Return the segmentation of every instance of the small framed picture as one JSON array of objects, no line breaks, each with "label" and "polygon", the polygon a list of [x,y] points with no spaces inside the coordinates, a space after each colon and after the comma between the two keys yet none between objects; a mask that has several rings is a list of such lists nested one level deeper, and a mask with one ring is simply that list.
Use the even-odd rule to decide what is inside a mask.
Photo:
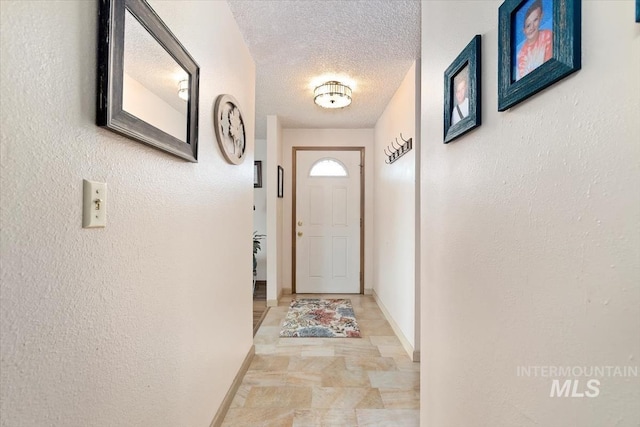
[{"label": "small framed picture", "polygon": [[480,83],[481,73],[481,35],[476,35],[444,72],[444,144],[448,143],[475,128],[481,125],[481,87]]},{"label": "small framed picture", "polygon": [[498,92],[498,111],[504,111],[530,97],[581,68],[581,0],[506,0],[499,8]]},{"label": "small framed picture", "polygon": [[277,170],[277,197],[279,198],[283,198],[284,194],[284,171],[282,167],[278,165]]},{"label": "small framed picture", "polygon": [[262,188],[262,161],[254,161],[254,188]]},{"label": "small framed picture", "polygon": [[635,3],[635,21],[636,23],[640,23],[640,0],[636,0]]}]

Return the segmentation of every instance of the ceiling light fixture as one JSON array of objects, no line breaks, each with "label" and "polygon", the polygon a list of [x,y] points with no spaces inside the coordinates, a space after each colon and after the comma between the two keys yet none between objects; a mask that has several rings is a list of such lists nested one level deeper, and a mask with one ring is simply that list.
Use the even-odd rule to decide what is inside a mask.
[{"label": "ceiling light fixture", "polygon": [[351,88],[337,81],[329,81],[315,88],[314,93],[314,102],[321,107],[330,109],[343,108],[351,104],[352,100],[352,92]]},{"label": "ceiling light fixture", "polygon": [[188,101],[189,97],[189,81],[185,79],[186,80],[181,80],[178,85],[178,96],[182,99],[186,101]]}]

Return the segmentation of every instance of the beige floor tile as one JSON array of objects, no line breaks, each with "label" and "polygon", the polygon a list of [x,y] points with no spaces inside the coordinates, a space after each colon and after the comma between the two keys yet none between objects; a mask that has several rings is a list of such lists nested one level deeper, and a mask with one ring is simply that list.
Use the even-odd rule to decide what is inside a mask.
[{"label": "beige floor tile", "polygon": [[419,409],[420,399],[420,392],[417,390],[393,389],[381,389],[379,390],[385,409]]},{"label": "beige floor tile", "polygon": [[232,408],[228,411],[221,427],[289,427],[293,426],[294,410],[282,408]]},{"label": "beige floor tile", "polygon": [[245,401],[248,394],[251,388],[251,386],[243,384],[241,384],[238,388],[230,406],[231,408],[240,407],[244,406]]},{"label": "beige floor tile", "polygon": [[336,355],[334,347],[322,347],[318,348],[312,348],[305,350],[301,351],[300,356],[305,357],[310,357],[314,356],[323,357],[332,357]]},{"label": "beige floor tile", "polygon": [[279,371],[265,371],[249,370],[245,375],[243,380],[241,384],[253,387],[256,386],[283,386],[287,385],[287,380],[286,373]]},{"label": "beige floor tile", "polygon": [[419,410],[409,409],[357,409],[356,414],[358,425],[360,427],[419,427]]},{"label": "beige floor tile", "polygon": [[290,357],[286,356],[267,356],[259,354],[260,355],[255,355],[248,370],[273,371],[282,371],[286,370],[289,365],[290,361]]},{"label": "beige floor tile", "polygon": [[370,344],[357,346],[351,345],[347,343],[342,343],[334,345],[335,355],[340,356],[346,356],[369,357],[379,357],[381,356],[380,352],[377,347]]},{"label": "beige floor tile", "polygon": [[328,370],[322,373],[322,387],[372,387],[366,371],[354,371],[345,369],[343,370]]},{"label": "beige floor tile", "polygon": [[347,410],[333,409],[329,410],[321,409],[313,409],[309,410],[296,410],[294,413],[293,427],[357,427],[357,422],[355,410]]},{"label": "beige floor tile", "polygon": [[372,320],[365,322],[363,321],[360,326],[361,333],[366,337],[371,336],[385,336],[394,335],[394,331],[389,324],[385,319],[379,319],[377,320]]},{"label": "beige floor tile", "polygon": [[305,338],[279,338],[282,323],[288,311],[290,298],[284,299],[278,307],[272,307],[254,338],[256,355],[235,396],[223,424],[226,427],[293,426],[302,427],[327,426],[346,427],[366,426],[409,427],[418,425],[419,411],[419,363],[411,362],[372,296],[350,295],[306,295],[302,297],[350,298],[363,336],[357,339]]},{"label": "beige floor tile", "polygon": [[412,390],[414,389],[419,390],[419,372],[407,372],[399,371],[397,372],[368,372],[369,377],[372,387],[383,389],[403,389]]},{"label": "beige floor tile", "polygon": [[364,307],[354,307],[354,311],[356,315],[356,320],[360,320],[379,319],[383,317],[382,313],[376,306],[370,307]]},{"label": "beige floor tile", "polygon": [[302,337],[283,337],[279,339],[279,344],[284,345],[292,345],[315,346],[323,346],[329,343],[329,338]]},{"label": "beige floor tile", "polygon": [[406,350],[402,346],[398,345],[378,345],[377,347],[382,357],[390,357],[401,356],[405,355],[408,357]]},{"label": "beige floor tile", "polygon": [[287,369],[291,371],[310,372],[320,373],[328,369],[346,369],[345,358],[343,357],[300,357],[298,358],[290,358],[289,364]]},{"label": "beige floor tile", "polygon": [[344,358],[345,360],[346,369],[352,370],[375,371],[396,371],[397,369],[396,363],[394,359],[389,357],[366,357],[348,356]]},{"label": "beige floor tile", "polygon": [[312,390],[312,408],[339,409],[378,408],[384,408],[384,403],[378,389],[371,388],[343,387],[319,387]]},{"label": "beige floor tile", "polygon": [[312,393],[310,387],[252,387],[245,401],[244,407],[249,408],[266,408],[264,407],[293,409],[302,408],[311,408],[311,401]]},{"label": "beige floor tile", "polygon": [[394,345],[401,346],[401,343],[399,339],[394,335],[392,336],[370,336],[369,339],[372,344],[378,346],[382,345],[387,346]]},{"label": "beige floor tile", "polygon": [[274,342],[274,344],[263,344],[255,343],[255,341],[254,340],[255,350],[255,354],[258,355],[275,355],[277,346]]},{"label": "beige floor tile", "polygon": [[271,337],[269,338],[276,337],[276,342],[280,329],[280,325],[275,325],[273,326],[265,324],[271,313],[271,309],[261,326],[257,332],[255,337]]},{"label": "beige floor tile", "polygon": [[399,357],[393,357],[396,363],[396,365],[399,371],[405,371],[420,372],[420,362],[412,362],[406,355]]},{"label": "beige floor tile", "polygon": [[305,345],[289,343],[287,344],[277,344],[273,353],[274,354],[292,356],[301,357],[303,353],[312,353],[316,351],[322,350],[322,347],[318,345]]},{"label": "beige floor tile", "polygon": [[286,372],[287,381],[287,385],[294,386],[299,386],[318,387],[322,385],[322,373],[306,372]]}]

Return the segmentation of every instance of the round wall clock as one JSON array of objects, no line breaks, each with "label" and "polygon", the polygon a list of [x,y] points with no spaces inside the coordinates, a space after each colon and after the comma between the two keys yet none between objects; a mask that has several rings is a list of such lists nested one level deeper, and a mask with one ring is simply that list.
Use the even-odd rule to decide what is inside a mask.
[{"label": "round wall clock", "polygon": [[223,154],[227,161],[233,164],[239,164],[243,162],[246,149],[246,142],[243,118],[235,98],[228,94],[224,94],[217,97],[214,109],[214,124],[216,136],[218,143]]}]

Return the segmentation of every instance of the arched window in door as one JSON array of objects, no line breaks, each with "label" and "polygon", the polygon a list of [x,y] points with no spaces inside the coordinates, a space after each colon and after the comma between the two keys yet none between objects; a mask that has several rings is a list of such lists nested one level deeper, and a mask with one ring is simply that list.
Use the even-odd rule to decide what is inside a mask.
[{"label": "arched window in door", "polygon": [[336,159],[330,158],[323,158],[315,162],[310,169],[309,176],[312,177],[347,177],[348,173],[346,168],[343,163]]}]

